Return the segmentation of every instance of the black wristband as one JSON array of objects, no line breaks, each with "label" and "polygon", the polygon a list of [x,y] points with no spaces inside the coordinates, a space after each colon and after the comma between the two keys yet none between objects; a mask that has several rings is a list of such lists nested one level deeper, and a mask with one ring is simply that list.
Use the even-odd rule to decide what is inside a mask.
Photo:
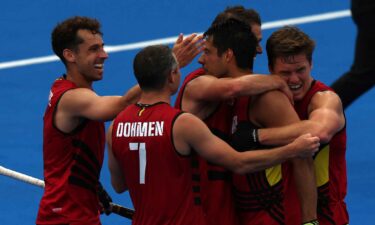
[{"label": "black wristband", "polygon": [[319,225],[319,221],[316,219],[306,222],[302,223],[302,225]]}]

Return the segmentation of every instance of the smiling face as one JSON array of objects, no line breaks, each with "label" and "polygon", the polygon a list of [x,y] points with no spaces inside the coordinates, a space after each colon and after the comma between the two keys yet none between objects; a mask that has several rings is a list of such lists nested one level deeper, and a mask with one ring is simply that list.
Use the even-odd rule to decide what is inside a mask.
[{"label": "smiling face", "polygon": [[77,49],[73,50],[74,58],[74,63],[73,65],[77,71],[81,74],[86,81],[90,82],[100,80],[103,78],[104,65],[104,61],[108,58],[108,54],[105,52],[102,37],[99,33],[94,33],[88,30],[79,30],[77,35],[83,39],[83,43],[79,44]]},{"label": "smiling face", "polygon": [[292,91],[294,100],[297,101],[301,100],[306,94],[310,88],[312,83],[313,79],[311,75],[312,64],[307,58],[305,54],[301,53],[301,54],[284,57],[277,57],[274,62],[273,68],[270,68],[270,72],[277,75],[281,76],[287,83],[291,91]]}]

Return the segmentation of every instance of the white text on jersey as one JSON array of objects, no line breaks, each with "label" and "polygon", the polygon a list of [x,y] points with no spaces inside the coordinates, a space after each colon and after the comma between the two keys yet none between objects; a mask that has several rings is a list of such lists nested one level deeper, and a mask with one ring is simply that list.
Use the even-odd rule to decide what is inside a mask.
[{"label": "white text on jersey", "polygon": [[164,121],[156,121],[154,122],[131,122],[133,123],[127,122],[123,123],[123,122],[118,123],[116,134],[116,137],[136,137],[157,136],[163,136]]}]

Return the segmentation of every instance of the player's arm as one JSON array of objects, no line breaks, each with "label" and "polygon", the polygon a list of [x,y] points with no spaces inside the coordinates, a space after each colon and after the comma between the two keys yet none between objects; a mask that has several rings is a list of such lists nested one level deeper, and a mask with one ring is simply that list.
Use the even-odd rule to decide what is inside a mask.
[{"label": "player's arm", "polygon": [[180,116],[175,122],[173,129],[173,135],[176,148],[181,154],[186,155],[190,153],[191,149],[196,150],[201,156],[209,161],[222,166],[235,172],[242,174],[261,170],[280,163],[290,158],[298,156],[310,156],[318,149],[319,143],[318,138],[307,135],[302,136],[292,143],[285,146],[275,148],[271,150],[261,150],[241,152],[242,153],[236,151],[225,142],[211,133],[211,132],[203,122],[191,114],[185,113]]},{"label": "player's arm", "polygon": [[121,167],[113,154],[112,149],[112,138],[113,122],[109,127],[107,133],[106,138],[108,150],[108,165],[111,177],[111,182],[112,186],[117,193],[121,193],[127,190],[127,186],[126,182],[125,177],[121,169]]},{"label": "player's arm", "polygon": [[287,94],[287,96],[291,98],[292,95],[289,89],[284,80],[276,76],[272,76],[255,74],[251,74],[235,78],[219,78],[209,75],[204,75],[197,78],[189,82],[186,88],[185,92],[187,97],[200,101],[217,101],[230,99],[235,97],[242,96],[257,95],[268,91],[277,89],[281,90]]},{"label": "player's arm", "polygon": [[[249,117],[256,117],[251,120],[258,121],[263,127],[278,127],[299,122],[299,118],[293,107],[288,100],[285,95],[278,91],[272,91],[261,95],[254,101],[249,112]],[[308,157],[304,158],[295,158],[291,159],[291,164],[293,167],[293,175],[297,192],[301,206],[302,218],[302,222],[306,221],[310,221],[317,218],[316,207],[317,209],[317,196],[314,165],[312,157]]]},{"label": "player's arm", "polygon": [[271,128],[261,129],[258,131],[260,143],[267,145],[277,145],[289,143],[301,134],[307,132],[319,137],[322,143],[328,143],[334,134],[335,134],[345,126],[345,119],[342,108],[341,101],[337,95],[330,91],[316,93],[312,99],[309,106],[309,118],[298,123],[295,123],[288,126],[277,128]]},{"label": "player's arm", "polygon": [[69,117],[82,117],[87,118],[92,120],[103,121],[107,121],[113,119],[122,109],[135,101],[140,95],[140,89],[137,84],[125,94],[122,96],[99,96],[93,91],[87,88],[79,88],[70,90],[65,93],[62,97],[59,103],[58,110],[65,115]]},{"label": "player's arm", "polygon": [[184,39],[183,34],[180,34],[177,39],[174,45],[172,50],[176,57],[179,64],[180,68],[182,68],[189,64],[202,50],[203,43],[203,36],[194,33],[185,38]]}]

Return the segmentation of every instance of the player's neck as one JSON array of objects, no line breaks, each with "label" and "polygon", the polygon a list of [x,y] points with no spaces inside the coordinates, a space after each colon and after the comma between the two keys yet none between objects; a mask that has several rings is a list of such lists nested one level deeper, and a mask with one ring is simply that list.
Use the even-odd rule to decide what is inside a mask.
[{"label": "player's neck", "polygon": [[92,89],[92,81],[88,81],[85,77],[80,74],[76,72],[71,70],[67,70],[66,75],[66,79],[72,82],[79,87]]},{"label": "player's neck", "polygon": [[236,67],[234,68],[232,68],[232,70],[230,72],[231,77],[240,77],[244,75],[251,74],[252,74],[252,70],[250,69],[243,69]]},{"label": "player's neck", "polygon": [[138,102],[138,103],[147,104],[151,105],[160,102],[165,102],[169,104],[170,104],[170,96],[172,96],[168,93],[162,92],[158,92],[151,91],[147,92],[142,92],[141,96]]}]

